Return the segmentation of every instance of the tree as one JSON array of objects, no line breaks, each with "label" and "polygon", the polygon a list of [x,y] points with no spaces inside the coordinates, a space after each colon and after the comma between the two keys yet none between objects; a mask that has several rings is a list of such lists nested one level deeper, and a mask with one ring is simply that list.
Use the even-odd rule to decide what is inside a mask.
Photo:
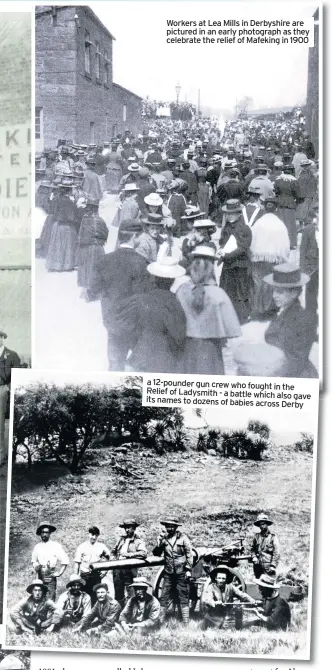
[{"label": "tree", "polygon": [[66,385],[62,387],[38,383],[17,390],[15,399],[13,437],[14,462],[18,453],[26,459],[30,470],[34,461],[42,461],[55,460],[74,474],[82,468],[87,450],[106,436],[111,441],[115,438],[120,442],[125,433],[129,433],[132,441],[146,440],[156,446],[156,434],[155,425],[160,424],[158,429],[163,431],[163,449],[178,449],[185,448],[185,436],[183,430],[183,412],[176,408],[142,406],[142,379],[137,377],[124,380],[123,384],[117,387],[84,385]]}]

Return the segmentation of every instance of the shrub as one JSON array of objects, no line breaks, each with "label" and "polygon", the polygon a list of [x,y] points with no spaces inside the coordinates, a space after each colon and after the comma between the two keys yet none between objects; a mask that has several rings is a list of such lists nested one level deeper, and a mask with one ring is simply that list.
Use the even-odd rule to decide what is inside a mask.
[{"label": "shrub", "polygon": [[295,441],[294,447],[296,451],[304,452],[309,454],[313,454],[314,440],[312,435],[308,433],[301,433],[301,439],[296,442]]},{"label": "shrub", "polygon": [[270,429],[268,425],[258,420],[250,420],[248,423],[247,430],[253,433],[255,433],[268,440],[270,436]]}]

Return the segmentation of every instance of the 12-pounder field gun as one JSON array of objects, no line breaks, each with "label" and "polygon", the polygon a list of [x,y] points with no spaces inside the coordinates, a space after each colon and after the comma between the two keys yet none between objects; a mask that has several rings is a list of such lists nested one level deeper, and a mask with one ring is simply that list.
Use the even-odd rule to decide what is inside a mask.
[{"label": "12-pounder field gun", "polygon": [[[203,594],[204,588],[210,581],[209,575],[211,570],[219,565],[223,565],[228,567],[232,583],[242,590],[246,592],[246,584],[243,576],[241,572],[238,568],[240,561],[250,560],[251,556],[245,554],[243,539],[238,539],[222,547],[211,547],[201,546],[193,549],[194,557],[194,562],[190,584],[190,590],[191,610],[194,611]],[[153,587],[153,592],[156,597],[160,598],[164,576],[164,558],[150,555],[145,559],[119,559],[95,563],[91,566],[95,570],[109,571],[109,570],[151,567],[160,567],[155,577]]]}]

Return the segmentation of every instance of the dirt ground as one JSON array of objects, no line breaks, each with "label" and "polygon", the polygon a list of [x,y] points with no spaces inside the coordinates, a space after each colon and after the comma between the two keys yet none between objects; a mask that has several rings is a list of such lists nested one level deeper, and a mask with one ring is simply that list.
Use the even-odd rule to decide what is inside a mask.
[{"label": "dirt ground", "polygon": [[[75,477],[64,473],[56,466],[35,468],[30,474],[23,465],[15,467],[12,492],[11,535],[10,550],[8,608],[24,595],[26,586],[32,577],[31,553],[36,540],[35,530],[39,521],[47,519],[58,527],[53,539],[60,542],[69,554],[71,564],[60,581],[58,593],[62,592],[72,568],[75,549],[86,537],[88,527],[92,524],[99,525],[102,533],[101,539],[112,549],[120,531],[118,524],[126,517],[136,517],[141,523],[139,531],[146,541],[150,554],[160,530],[159,521],[164,514],[178,515],[182,520],[184,532],[188,534],[194,546],[221,546],[240,533],[244,534],[248,546],[255,530],[253,522],[258,512],[265,511],[274,518],[274,531],[278,534],[281,545],[280,573],[295,567],[298,574],[308,578],[311,506],[312,470],[312,458],[302,453],[296,453],[290,445],[280,444],[274,435],[275,443],[261,463],[201,455],[192,452],[181,455],[173,454],[159,457],[145,450],[121,454],[109,448],[93,452],[94,462],[83,476]],[[256,634],[255,654],[265,647],[264,653],[272,653],[284,646],[283,656],[291,656],[304,650],[307,602],[293,604],[293,623],[291,632],[277,635],[266,631]],[[206,651],[221,653],[249,653],[246,646],[253,647],[253,639],[234,630],[232,639],[234,651],[229,650],[230,641],[203,635],[203,645]],[[197,650],[198,621],[193,621],[185,632],[179,626],[178,650]],[[172,639],[176,635],[171,622],[168,637],[158,635],[158,640],[152,636],[135,644],[138,649],[172,649]],[[119,474],[111,463],[111,457],[115,453],[117,465],[132,473],[127,476]],[[157,568],[143,569],[143,574],[153,582]],[[252,579],[251,567],[243,568],[246,579]],[[70,646],[81,646],[81,641],[70,638]],[[112,588],[112,578],[109,572],[106,579]],[[67,646],[62,638],[58,646]],[[38,644],[46,645],[39,637]],[[293,436],[289,444],[298,437]]]}]

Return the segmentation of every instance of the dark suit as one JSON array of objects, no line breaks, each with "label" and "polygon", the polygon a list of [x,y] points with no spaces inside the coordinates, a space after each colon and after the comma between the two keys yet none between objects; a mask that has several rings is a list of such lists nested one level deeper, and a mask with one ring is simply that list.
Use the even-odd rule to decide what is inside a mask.
[{"label": "dark suit", "polygon": [[300,250],[300,266],[303,271],[304,272],[310,275],[310,281],[306,287],[306,309],[314,313],[317,321],[319,278],[319,250],[316,238],[316,228],[314,224],[309,224],[303,228]]},{"label": "dark suit", "polygon": [[7,452],[7,448],[5,448],[5,422],[7,406],[10,389],[11,371],[13,367],[20,368],[20,360],[16,352],[15,352],[5,347],[0,357],[0,463],[4,460]]},{"label": "dark suit", "polygon": [[319,377],[315,368],[309,360],[309,356],[311,348],[316,336],[316,328],[315,321],[311,312],[303,309],[298,300],[292,303],[272,320],[265,334],[265,338],[266,342],[282,350],[286,358],[285,369],[281,371],[279,376],[291,377],[312,378]]},{"label": "dark suit", "polygon": [[101,299],[101,303],[103,322],[108,334],[108,346],[109,370],[123,371],[126,358],[131,342],[123,317],[120,313],[122,303],[125,299],[149,289],[151,278],[147,271],[147,264],[144,258],[133,249],[128,247],[120,247],[113,252],[106,255],[97,267],[95,276],[88,291],[88,298],[92,300]]}]

